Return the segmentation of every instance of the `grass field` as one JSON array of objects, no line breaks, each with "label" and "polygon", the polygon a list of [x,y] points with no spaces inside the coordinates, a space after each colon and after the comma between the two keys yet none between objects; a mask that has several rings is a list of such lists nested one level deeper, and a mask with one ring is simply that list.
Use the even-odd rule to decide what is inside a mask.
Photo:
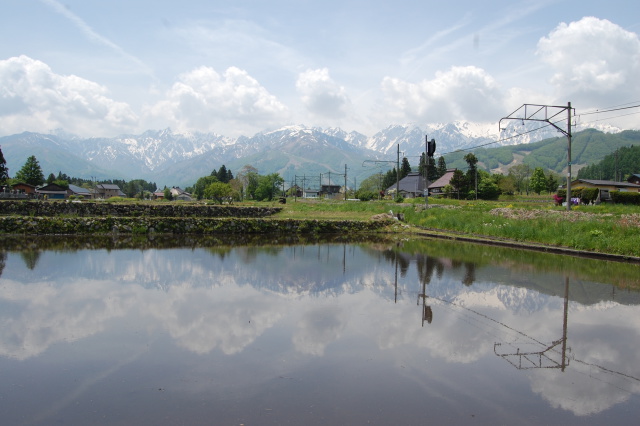
[{"label": "grass field", "polygon": [[556,207],[547,197],[514,198],[510,200],[492,202],[482,201],[463,201],[443,199],[430,199],[429,208],[425,210],[424,199],[408,200],[400,204],[389,201],[373,201],[369,202],[304,200],[290,201],[281,206],[284,210],[277,217],[297,219],[310,218],[329,220],[335,219],[366,220],[377,214],[393,212],[404,214],[406,223],[417,227],[456,232],[477,236],[485,236],[521,242],[537,243],[580,250],[640,257],[640,210],[637,206],[603,205],[576,206],[569,211],[562,207]]}]

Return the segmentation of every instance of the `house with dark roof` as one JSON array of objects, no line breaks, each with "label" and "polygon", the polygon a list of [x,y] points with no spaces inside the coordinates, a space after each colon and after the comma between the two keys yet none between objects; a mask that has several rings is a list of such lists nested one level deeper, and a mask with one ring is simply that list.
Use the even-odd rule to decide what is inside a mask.
[{"label": "house with dark roof", "polygon": [[611,191],[619,191],[640,192],[640,184],[638,184],[627,182],[621,182],[605,180],[577,179],[571,182],[572,189],[585,188],[597,188],[606,190]]},{"label": "house with dark roof", "polygon": [[92,194],[91,190],[71,184],[69,184],[69,188],[68,191],[69,195],[73,195],[79,197],[83,197],[84,199],[88,199],[92,198]]},{"label": "house with dark roof", "polygon": [[640,174],[633,174],[628,178],[627,182],[640,185]]},{"label": "house with dark roof", "polygon": [[395,194],[397,186],[399,191],[399,195],[404,198],[409,198],[424,197],[425,187],[425,178],[417,172],[409,172],[407,176],[406,176],[397,183],[389,187],[385,192],[388,194]]},{"label": "house with dark roof", "polygon": [[107,199],[113,197],[124,197],[126,196],[118,186],[114,184],[97,184],[93,192],[94,198]]},{"label": "house with dark roof", "polygon": [[442,176],[434,182],[429,185],[429,194],[443,194],[445,186],[449,185],[454,173],[457,170],[454,168],[452,169],[448,169],[443,176]]},{"label": "house with dark roof", "polygon": [[39,198],[63,200],[67,198],[68,194],[67,189],[53,183],[52,183],[36,189],[36,193]]}]

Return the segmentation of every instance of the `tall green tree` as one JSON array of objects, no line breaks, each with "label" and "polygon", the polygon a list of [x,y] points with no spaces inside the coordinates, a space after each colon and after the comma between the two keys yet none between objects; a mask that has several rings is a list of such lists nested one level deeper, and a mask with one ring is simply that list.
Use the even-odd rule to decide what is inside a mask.
[{"label": "tall green tree", "polygon": [[0,150],[0,184],[5,184],[7,180],[8,179],[9,179],[8,169],[6,166],[6,161],[2,152],[1,147]]},{"label": "tall green tree", "polygon": [[397,172],[395,167],[391,170],[387,171],[387,172],[384,177],[382,185],[383,190],[388,190],[391,186],[395,186],[397,182]]},{"label": "tall green tree", "polygon": [[401,180],[408,175],[411,171],[411,167],[407,157],[403,157],[400,168],[400,177],[399,175],[400,180]]},{"label": "tall green tree", "polygon": [[516,188],[519,193],[522,194],[523,190],[528,190],[526,183],[531,173],[530,165],[522,163],[512,167],[509,170],[509,175],[512,176],[515,182]]},{"label": "tall green tree", "polygon": [[543,191],[547,189],[548,185],[547,179],[544,173],[544,170],[540,167],[535,168],[530,180],[530,187],[536,194],[540,194]]},{"label": "tall green tree", "polygon": [[271,201],[275,197],[284,181],[280,175],[276,173],[274,173],[264,176],[259,176],[257,188],[255,189],[254,198],[258,201]]},{"label": "tall green tree", "polygon": [[371,192],[377,194],[383,189],[382,184],[383,177],[382,173],[375,173],[364,179],[360,182],[359,189],[365,191]]},{"label": "tall green tree", "polygon": [[549,193],[556,192],[558,189],[560,180],[560,176],[553,172],[550,172],[548,176],[547,177],[547,185],[546,189]]},{"label": "tall green tree", "polygon": [[256,189],[258,184],[258,170],[254,167],[250,165],[245,165],[240,171],[237,176],[237,178],[245,189],[244,193],[248,198],[253,199],[255,194]]},{"label": "tall green tree", "polygon": [[204,193],[204,198],[209,199],[213,199],[221,204],[225,199],[230,197],[233,191],[231,187],[228,183],[217,182],[213,182],[205,188]]},{"label": "tall green tree", "polygon": [[173,196],[169,188],[165,186],[164,191],[164,199],[168,201],[172,201],[173,200]]},{"label": "tall green tree", "polygon": [[457,169],[454,172],[452,177],[450,181],[450,186],[452,187],[452,191],[456,193],[458,199],[460,199],[461,193],[466,186],[466,181],[464,173],[461,170]]},{"label": "tall green tree", "polygon": [[185,189],[193,195],[199,200],[203,198],[205,189],[210,185],[215,182],[219,182],[217,176],[211,175],[209,176],[205,176],[198,179],[193,187]]},{"label": "tall green tree", "polygon": [[468,192],[472,190],[475,192],[476,188],[476,184],[478,183],[477,165],[478,161],[477,157],[473,153],[469,153],[464,156],[464,160],[468,163],[468,168],[466,174],[466,179],[467,187],[465,192]]},{"label": "tall green tree", "polygon": [[223,164],[217,172],[216,176],[217,176],[219,182],[224,183],[228,183],[229,179],[228,172],[226,166]]},{"label": "tall green tree", "polygon": [[16,174],[15,179],[22,182],[32,185],[37,186],[42,184],[45,180],[42,170],[36,157],[32,155],[28,158],[23,166]]},{"label": "tall green tree", "polygon": [[438,178],[444,176],[447,170],[447,167],[446,162],[443,156],[438,157],[437,166],[437,170]]}]

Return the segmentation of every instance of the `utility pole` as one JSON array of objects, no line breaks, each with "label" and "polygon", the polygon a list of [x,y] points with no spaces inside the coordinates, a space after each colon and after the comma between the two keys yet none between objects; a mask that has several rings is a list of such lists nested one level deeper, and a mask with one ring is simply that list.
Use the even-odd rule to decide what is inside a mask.
[{"label": "utility pole", "polygon": [[396,197],[394,198],[398,199],[399,197],[399,184],[400,164],[400,153],[399,144],[398,142],[397,149],[397,163],[396,174],[397,178],[396,187]]},{"label": "utility pole", "polygon": [[[566,206],[567,210],[571,210],[571,167],[572,163],[571,154],[571,146],[572,136],[571,129],[572,111],[571,102],[568,102],[567,106],[553,106],[547,105],[525,104],[512,113],[508,116],[501,119],[499,123],[499,130],[504,130],[500,123],[504,120],[510,120],[529,121],[533,121],[544,122],[554,127],[566,136],[568,144],[567,153],[567,165]],[[565,111],[567,112],[567,129],[565,130],[557,125],[552,121]]]},{"label": "utility pole", "polygon": [[428,135],[425,135],[425,161],[424,165],[425,181],[424,195],[425,199],[425,209],[428,209],[428,166],[429,162],[428,151]]},{"label": "utility pole", "polygon": [[428,169],[430,160],[428,159],[433,158],[436,148],[436,143],[434,138],[430,142],[427,135],[425,135],[425,162],[424,166],[425,176],[425,209],[429,208],[428,207],[428,185],[429,187],[428,178]]},{"label": "utility pole", "polygon": [[346,202],[347,198],[347,164],[345,164],[344,182],[344,199]]}]

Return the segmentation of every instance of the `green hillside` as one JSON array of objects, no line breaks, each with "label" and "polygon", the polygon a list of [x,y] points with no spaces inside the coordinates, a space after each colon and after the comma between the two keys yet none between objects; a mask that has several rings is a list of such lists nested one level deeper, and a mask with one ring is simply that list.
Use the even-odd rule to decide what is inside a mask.
[{"label": "green hillside", "polygon": [[[473,151],[479,161],[478,166],[483,169],[495,173],[507,173],[509,167],[523,163],[527,164],[532,168],[541,167],[545,170],[550,170],[560,173],[566,172],[567,162],[567,138],[563,136],[533,143],[493,148],[479,148]],[[634,131],[630,130],[615,134],[608,134],[592,129],[588,129],[573,135],[572,141],[572,172],[576,173],[578,169],[601,161],[618,148],[640,145],[640,131]],[[469,151],[462,151],[446,155],[445,159],[448,167],[466,169],[467,165],[463,158]]]}]

